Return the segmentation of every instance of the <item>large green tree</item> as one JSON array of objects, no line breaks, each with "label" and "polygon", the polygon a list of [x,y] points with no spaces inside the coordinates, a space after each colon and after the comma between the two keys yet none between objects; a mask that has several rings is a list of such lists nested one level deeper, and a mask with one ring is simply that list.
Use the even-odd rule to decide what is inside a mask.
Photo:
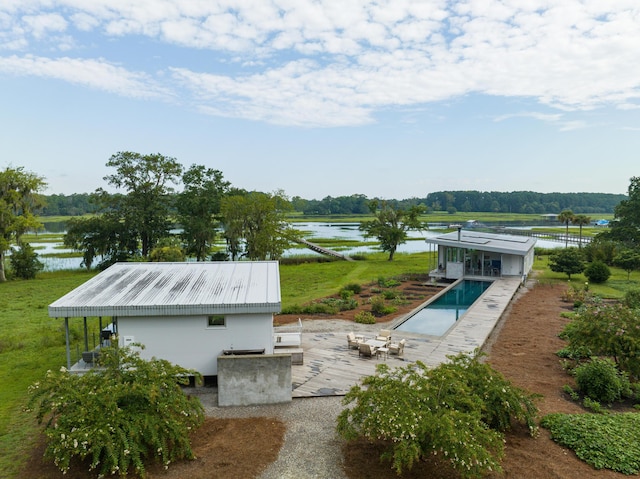
[{"label": "large green tree", "polygon": [[373,220],[361,222],[359,229],[368,237],[376,237],[380,243],[381,250],[389,253],[388,261],[392,261],[398,246],[405,243],[408,236],[407,231],[414,229],[423,229],[423,224],[419,221],[419,216],[425,209],[421,206],[413,206],[406,210],[394,207],[390,204],[384,201],[373,200],[369,204],[370,211],[374,216]]},{"label": "large green tree", "polygon": [[622,201],[615,207],[614,214],[614,220],[610,225],[610,229],[609,234],[610,238],[623,243],[630,248],[634,248],[640,246],[640,177],[631,177],[628,192],[628,199]]},{"label": "large green tree", "polygon": [[549,266],[552,271],[559,272],[567,274],[568,279],[570,280],[572,274],[578,274],[584,272],[585,266],[582,253],[576,248],[565,248],[553,253],[549,258]]},{"label": "large green tree", "polygon": [[291,210],[291,206],[284,193],[279,191],[272,194],[257,192],[231,195],[222,199],[221,210],[223,218],[224,235],[227,242],[227,248],[233,260],[243,257],[253,260],[279,259],[283,253],[300,234],[286,221],[286,212]]},{"label": "large green tree", "polygon": [[64,237],[64,245],[75,250],[83,252],[83,259],[81,265],[90,270],[96,258],[101,258],[98,268],[102,269],[118,261],[124,261],[136,255],[138,248],[138,239],[134,232],[129,231],[116,213],[106,213],[98,216],[71,218],[66,223],[66,233]]},{"label": "large green tree", "polygon": [[201,165],[193,165],[181,176],[184,187],[183,191],[178,195],[176,205],[178,213],[178,220],[183,230],[182,237],[186,247],[186,254],[195,256],[198,261],[204,261],[210,252],[215,239],[220,217],[221,200],[228,192],[231,184],[224,180],[221,171],[205,167]]},{"label": "large green tree", "polygon": [[5,255],[12,243],[20,244],[22,234],[31,229],[39,229],[42,225],[37,220],[34,214],[42,205],[42,198],[39,194],[46,186],[45,179],[31,172],[26,171],[21,167],[16,168],[8,167],[0,172],[0,282],[6,281],[5,270],[4,272]]},{"label": "large green tree", "polygon": [[158,154],[143,155],[138,153],[125,151],[117,153],[110,158],[106,165],[116,169],[116,173],[103,177],[110,186],[126,191],[124,195],[111,195],[102,189],[97,190],[98,196],[104,209],[111,215],[117,216],[123,223],[127,230],[134,233],[139,239],[141,247],[141,257],[147,258],[151,249],[155,246],[158,240],[168,235],[170,228],[169,214],[174,188],[170,185],[179,183],[183,169],[182,165],[174,158]]},{"label": "large green tree", "polygon": [[640,269],[640,252],[637,248],[636,250],[630,249],[621,249],[613,259],[613,264],[621,268],[627,272],[627,280],[629,280],[631,272]]}]

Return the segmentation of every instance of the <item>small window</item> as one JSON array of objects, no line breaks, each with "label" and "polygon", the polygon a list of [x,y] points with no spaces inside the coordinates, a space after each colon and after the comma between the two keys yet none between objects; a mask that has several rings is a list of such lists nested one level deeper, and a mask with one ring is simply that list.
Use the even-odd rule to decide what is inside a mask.
[{"label": "small window", "polygon": [[223,315],[210,315],[212,316],[208,316],[207,322],[207,326],[210,327],[223,327],[226,325],[225,320],[225,316]]}]

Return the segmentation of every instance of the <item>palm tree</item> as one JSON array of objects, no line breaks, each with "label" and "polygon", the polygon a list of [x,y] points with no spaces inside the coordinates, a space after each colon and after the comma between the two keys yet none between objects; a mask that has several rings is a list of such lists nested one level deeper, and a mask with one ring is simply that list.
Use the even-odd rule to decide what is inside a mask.
[{"label": "palm tree", "polygon": [[574,216],[571,221],[574,225],[579,225],[579,248],[581,248],[582,238],[582,229],[584,225],[588,225],[591,221],[591,217],[587,216],[583,214],[579,214]]},{"label": "palm tree", "polygon": [[574,216],[574,214],[570,209],[566,209],[561,212],[558,216],[558,220],[566,225],[565,248],[568,246],[568,231],[569,223],[573,220]]}]

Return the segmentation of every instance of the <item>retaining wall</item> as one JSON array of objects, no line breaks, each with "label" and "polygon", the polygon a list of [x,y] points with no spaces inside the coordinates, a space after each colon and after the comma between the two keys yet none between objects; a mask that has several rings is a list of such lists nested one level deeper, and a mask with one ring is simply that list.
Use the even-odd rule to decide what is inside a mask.
[{"label": "retaining wall", "polygon": [[291,354],[272,354],[270,355],[238,355],[218,356],[217,363],[218,402],[219,406],[244,406],[290,402],[292,397]]}]

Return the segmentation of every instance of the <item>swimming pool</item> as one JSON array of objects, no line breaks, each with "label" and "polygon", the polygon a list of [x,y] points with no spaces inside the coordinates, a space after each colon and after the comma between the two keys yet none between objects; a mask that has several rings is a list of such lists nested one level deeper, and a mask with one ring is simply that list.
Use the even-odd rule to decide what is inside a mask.
[{"label": "swimming pool", "polygon": [[396,330],[435,336],[443,336],[492,283],[488,281],[463,280],[407,319],[394,329]]}]

